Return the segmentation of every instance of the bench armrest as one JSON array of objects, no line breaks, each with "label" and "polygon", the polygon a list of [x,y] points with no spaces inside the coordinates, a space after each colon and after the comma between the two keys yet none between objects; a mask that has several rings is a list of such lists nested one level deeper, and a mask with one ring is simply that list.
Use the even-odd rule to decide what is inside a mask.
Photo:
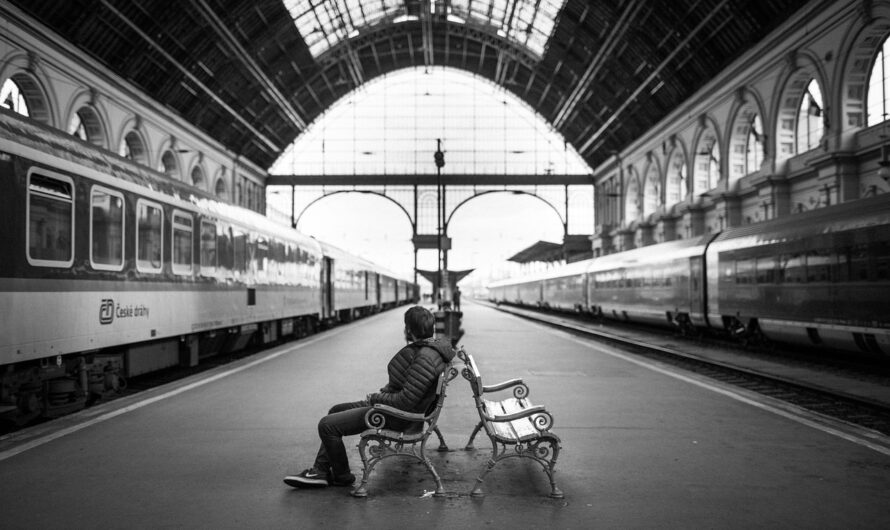
[{"label": "bench armrest", "polygon": [[535,406],[512,414],[491,416],[485,413],[480,410],[480,414],[486,421],[498,423],[503,423],[525,418],[532,417],[531,421],[537,430],[542,431],[549,430],[553,424],[553,420],[552,415],[548,412],[544,406]]},{"label": "bench armrest", "polygon": [[523,384],[522,379],[518,378],[513,379],[509,380],[503,382],[492,385],[487,385],[483,386],[483,392],[492,392],[502,390],[514,386],[518,385]]},{"label": "bench armrest", "polygon": [[481,390],[483,394],[512,388],[512,392],[515,398],[520,399],[527,398],[529,394],[529,389],[527,385],[523,383],[522,379],[516,378],[493,385],[484,385]]},{"label": "bench armrest", "polygon": [[379,429],[384,427],[386,423],[386,417],[389,416],[403,420],[421,422],[426,421],[430,418],[423,414],[406,412],[390,406],[381,404],[374,404],[370,410],[365,414],[365,422],[368,428]]}]

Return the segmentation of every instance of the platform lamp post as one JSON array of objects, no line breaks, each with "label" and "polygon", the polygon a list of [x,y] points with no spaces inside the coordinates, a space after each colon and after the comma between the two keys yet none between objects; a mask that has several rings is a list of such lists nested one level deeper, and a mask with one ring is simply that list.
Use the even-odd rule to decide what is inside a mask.
[{"label": "platform lamp post", "polygon": [[441,181],[441,175],[442,169],[445,165],[444,154],[441,149],[441,139],[437,139],[437,149],[434,155],[434,159],[437,170],[437,256],[438,269],[437,303],[440,308],[442,305],[444,289],[443,278],[446,273],[443,269],[443,255],[442,240],[444,227],[443,218],[444,214],[443,193],[443,189]]}]

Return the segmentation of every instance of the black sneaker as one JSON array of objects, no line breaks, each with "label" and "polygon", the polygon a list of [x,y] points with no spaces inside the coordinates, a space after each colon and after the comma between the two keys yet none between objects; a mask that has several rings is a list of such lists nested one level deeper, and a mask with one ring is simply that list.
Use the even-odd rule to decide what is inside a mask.
[{"label": "black sneaker", "polygon": [[328,477],[328,473],[323,473],[312,467],[296,475],[289,475],[284,478],[284,483],[292,487],[327,487],[329,484]]},{"label": "black sneaker", "polygon": [[334,478],[332,470],[330,470],[327,476],[328,484],[334,486],[341,486],[343,487],[350,486],[355,483],[356,477],[352,473],[348,472]]}]

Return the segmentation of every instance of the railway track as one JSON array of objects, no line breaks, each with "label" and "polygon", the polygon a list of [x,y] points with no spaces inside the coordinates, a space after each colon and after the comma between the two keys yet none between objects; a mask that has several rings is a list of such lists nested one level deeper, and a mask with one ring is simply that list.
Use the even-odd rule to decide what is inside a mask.
[{"label": "railway track", "polygon": [[[724,384],[768,397],[821,416],[890,436],[890,365],[886,362],[850,362],[826,355],[810,356],[771,349],[768,354],[735,345],[729,346],[710,340],[704,341],[687,338],[657,330],[626,329],[622,326],[606,327],[588,320],[569,315],[480,302],[497,309],[619,347],[623,352],[671,366]],[[878,389],[879,393],[861,393],[838,389],[837,381],[845,381],[853,387]],[[725,355],[712,355],[719,347],[725,351]],[[883,399],[881,389],[886,389],[887,399]],[[746,364],[741,358],[754,361]]]}]

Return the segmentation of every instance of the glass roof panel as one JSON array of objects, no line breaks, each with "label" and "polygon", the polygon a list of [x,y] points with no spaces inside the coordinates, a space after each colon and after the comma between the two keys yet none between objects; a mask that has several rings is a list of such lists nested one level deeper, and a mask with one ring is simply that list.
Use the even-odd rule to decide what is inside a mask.
[{"label": "glass roof panel", "polygon": [[317,175],[436,175],[433,157],[438,139],[442,140],[447,173],[474,175],[523,174],[540,175],[542,183],[546,183],[546,175],[572,175],[589,174],[591,170],[571,145],[529,106],[512,94],[487,80],[456,69],[436,67],[405,69],[374,79],[340,100],[308,127],[283,154],[270,170],[271,174]]},{"label": "glass roof panel", "polygon": [[[491,31],[527,48],[534,56],[541,57],[552,33],[557,16],[566,0],[445,0],[430,3],[431,13],[438,9],[452,22],[470,24]],[[405,0],[378,0],[361,2],[356,0],[283,0],[285,6],[312,53],[316,57],[346,38],[358,35],[361,31],[386,21],[397,23],[417,18],[408,14]]]}]

